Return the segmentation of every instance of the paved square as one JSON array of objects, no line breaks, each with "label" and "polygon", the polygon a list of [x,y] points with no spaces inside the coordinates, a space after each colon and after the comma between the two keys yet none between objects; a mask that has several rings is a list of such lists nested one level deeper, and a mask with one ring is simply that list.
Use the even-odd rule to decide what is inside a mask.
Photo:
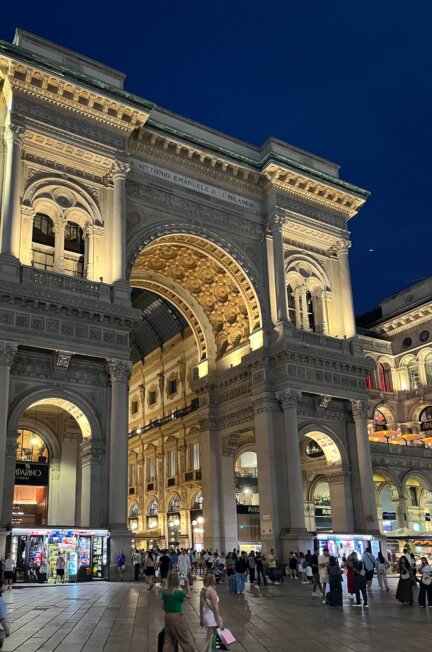
[{"label": "paved square", "polygon": [[[218,587],[222,614],[225,624],[231,628],[240,641],[230,648],[242,652],[283,652],[289,650],[301,652],[318,652],[330,650],[340,652],[411,652],[430,649],[432,629],[432,609],[420,609],[416,603],[413,607],[402,607],[395,599],[396,579],[390,579],[390,593],[380,593],[376,585],[371,597],[369,610],[352,608],[345,592],[343,609],[324,606],[318,598],[312,598],[310,587],[301,585],[299,581],[285,580],[284,585],[247,589],[245,596],[229,595],[226,583]],[[5,642],[4,651],[36,652],[41,651],[78,652],[82,650],[90,652],[154,652],[157,648],[157,635],[164,623],[159,589],[148,592],[142,582],[118,584],[99,583],[15,589],[6,593],[6,601],[13,635]],[[204,633],[200,627],[198,614],[200,582],[194,583],[192,600],[188,601],[184,609],[197,650],[203,645]]]}]

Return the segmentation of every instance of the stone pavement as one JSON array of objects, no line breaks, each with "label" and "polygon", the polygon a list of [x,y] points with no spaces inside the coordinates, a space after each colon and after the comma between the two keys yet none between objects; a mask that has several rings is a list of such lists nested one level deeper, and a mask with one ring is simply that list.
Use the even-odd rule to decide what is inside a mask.
[{"label": "stone pavement", "polygon": [[[232,629],[239,641],[230,648],[235,652],[283,652],[291,650],[297,652],[418,652],[430,649],[432,630],[432,609],[420,609],[417,604],[413,607],[402,607],[395,599],[396,580],[390,579],[390,593],[380,593],[375,585],[368,610],[353,608],[345,594],[343,608],[333,608],[323,605],[320,599],[311,597],[310,587],[286,578],[284,585],[247,589],[245,596],[230,595],[225,584],[218,587],[222,616],[226,625]],[[13,635],[5,641],[4,651],[45,652],[56,650],[60,652],[157,652],[157,635],[164,623],[159,588],[148,591],[143,583],[112,584],[95,582],[90,584],[17,588],[5,594]],[[204,639],[204,631],[200,628],[198,615],[200,582],[194,583],[192,600],[187,602],[184,610],[198,651]]]}]

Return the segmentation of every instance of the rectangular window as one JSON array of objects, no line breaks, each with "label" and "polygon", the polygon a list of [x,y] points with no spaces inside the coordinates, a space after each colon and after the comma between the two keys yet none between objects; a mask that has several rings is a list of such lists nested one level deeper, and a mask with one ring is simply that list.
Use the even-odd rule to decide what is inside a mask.
[{"label": "rectangular window", "polygon": [[168,381],[168,395],[173,395],[177,393],[177,379],[173,379]]},{"label": "rectangular window", "polygon": [[131,408],[131,413],[134,415],[138,413],[138,401],[132,401]]},{"label": "rectangular window", "polygon": [[153,405],[156,403],[157,399],[157,394],[156,390],[153,390],[149,392],[149,396],[148,401],[149,405]]},{"label": "rectangular window", "polygon": [[199,470],[200,468],[199,442],[195,442],[197,443],[189,444],[189,470],[194,471]]},{"label": "rectangular window", "polygon": [[136,485],[136,468],[135,464],[129,464],[129,487],[135,487]]},{"label": "rectangular window", "polygon": [[167,455],[167,466],[168,478],[174,478],[176,474],[176,452],[174,451],[169,451]]},{"label": "rectangular window", "polygon": [[146,466],[147,468],[147,483],[151,483],[154,482],[155,476],[155,459],[153,458],[149,458],[148,457]]}]

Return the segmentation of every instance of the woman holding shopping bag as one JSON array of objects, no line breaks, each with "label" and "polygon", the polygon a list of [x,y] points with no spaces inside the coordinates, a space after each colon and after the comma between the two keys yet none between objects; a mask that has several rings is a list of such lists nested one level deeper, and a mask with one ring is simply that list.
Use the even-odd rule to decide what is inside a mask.
[{"label": "woman holding shopping bag", "polygon": [[211,648],[212,637],[217,634],[217,629],[223,627],[223,623],[219,611],[219,598],[215,589],[216,581],[213,573],[207,573],[204,578],[203,587],[200,593],[200,626],[207,628],[207,635],[200,652],[208,652]]}]

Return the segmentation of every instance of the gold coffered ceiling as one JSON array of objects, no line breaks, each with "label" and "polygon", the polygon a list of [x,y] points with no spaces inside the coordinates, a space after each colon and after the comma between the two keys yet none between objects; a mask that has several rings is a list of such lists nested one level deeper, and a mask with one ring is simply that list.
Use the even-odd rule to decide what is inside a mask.
[{"label": "gold coffered ceiling", "polygon": [[215,357],[220,358],[227,352],[246,342],[251,333],[261,328],[262,324],[260,308],[256,294],[248,278],[237,262],[217,246],[196,236],[176,234],[163,236],[146,247],[135,261],[131,276],[131,282],[133,286],[146,288],[158,293],[171,301],[184,315],[194,331],[200,351],[201,359],[211,357],[211,351],[215,352]]}]

